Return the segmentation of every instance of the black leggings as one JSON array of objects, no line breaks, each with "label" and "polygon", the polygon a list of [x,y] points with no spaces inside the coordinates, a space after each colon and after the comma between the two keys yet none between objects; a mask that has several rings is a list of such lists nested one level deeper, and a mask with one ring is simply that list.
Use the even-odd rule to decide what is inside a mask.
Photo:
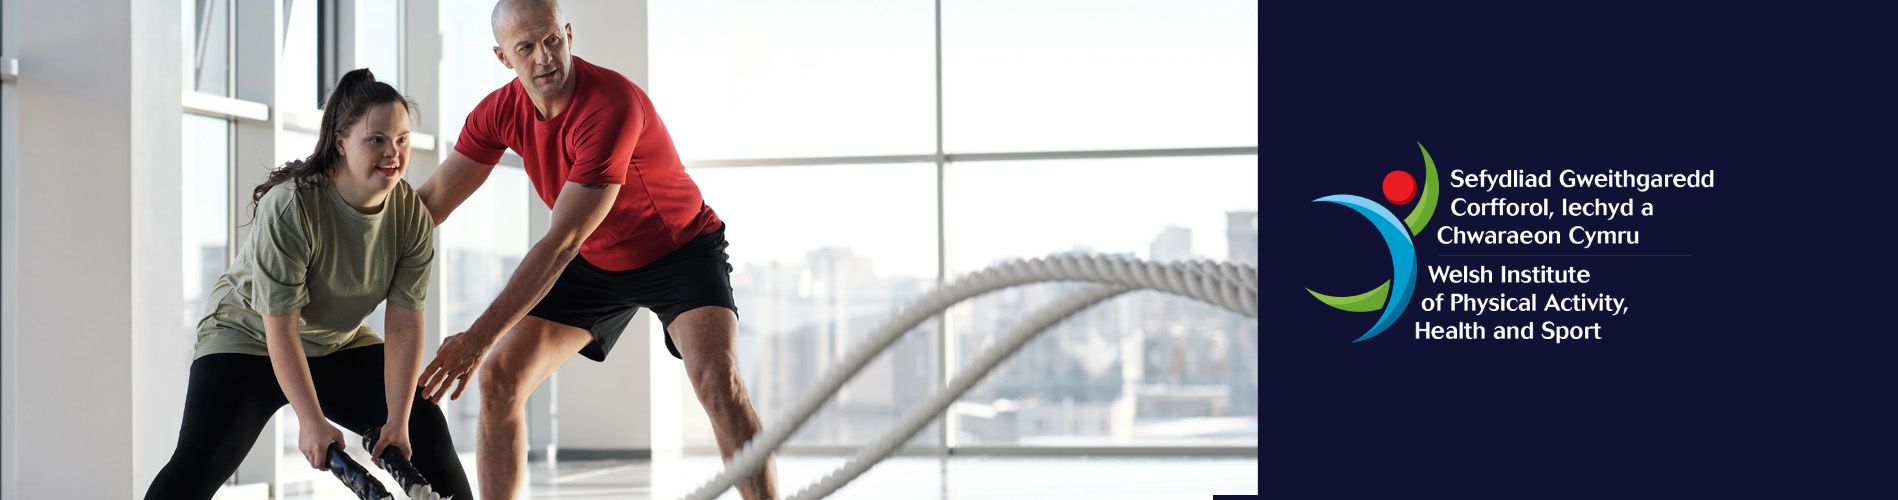
[{"label": "black leggings", "polygon": [[[269,357],[230,353],[206,355],[193,361],[178,445],[166,466],[162,469],[146,493],[146,499],[208,499],[235,472],[273,413],[288,403],[274,375]],[[327,356],[307,358],[320,406],[327,418],[359,435],[388,421],[383,382],[384,346],[375,345],[336,352]],[[440,408],[417,393],[411,410],[409,427],[413,463],[438,493],[461,499],[474,498]]]}]

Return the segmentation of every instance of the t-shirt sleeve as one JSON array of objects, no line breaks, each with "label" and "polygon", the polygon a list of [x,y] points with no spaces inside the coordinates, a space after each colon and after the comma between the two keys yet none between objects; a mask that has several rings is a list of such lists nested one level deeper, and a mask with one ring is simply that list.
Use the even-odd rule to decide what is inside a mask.
[{"label": "t-shirt sleeve", "polygon": [[469,114],[454,147],[457,152],[484,165],[492,165],[499,162],[507,147],[500,133],[504,116],[501,103],[504,88],[488,94]]},{"label": "t-shirt sleeve", "polygon": [[648,111],[636,94],[628,93],[622,102],[603,102],[604,106],[595,106],[576,129],[573,166],[567,177],[568,182],[608,184],[624,184],[637,141],[644,128]]},{"label": "t-shirt sleeve", "polygon": [[[250,257],[255,264],[250,293],[253,309],[262,315],[273,316],[284,316],[301,309],[310,303],[306,282],[313,246],[304,215],[292,191],[264,197],[272,203],[260,204],[251,243]],[[276,186],[272,190],[294,190],[293,181]]]},{"label": "t-shirt sleeve", "polygon": [[429,278],[435,253],[432,236],[434,227],[433,220],[427,209],[416,197],[412,210],[406,212],[413,215],[403,222],[405,247],[396,264],[391,285],[387,297],[390,303],[414,311],[424,311]]}]

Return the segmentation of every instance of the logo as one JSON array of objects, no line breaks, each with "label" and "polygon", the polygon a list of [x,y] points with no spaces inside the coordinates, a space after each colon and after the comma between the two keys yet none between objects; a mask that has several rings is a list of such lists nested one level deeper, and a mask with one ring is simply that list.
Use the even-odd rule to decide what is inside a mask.
[{"label": "logo", "polygon": [[1424,183],[1420,195],[1415,177],[1403,170],[1394,170],[1385,176],[1382,186],[1383,195],[1393,206],[1402,206],[1416,200],[1417,204],[1401,221],[1390,211],[1375,201],[1355,195],[1336,194],[1319,198],[1313,202],[1338,204],[1350,208],[1370,221],[1385,241],[1391,256],[1393,277],[1370,291],[1348,296],[1334,296],[1306,289],[1316,299],[1336,309],[1351,312],[1383,311],[1376,323],[1353,343],[1373,338],[1395,323],[1407,306],[1414,290],[1417,276],[1416,253],[1412,239],[1428,225],[1437,203],[1439,187],[1434,163],[1428,151],[1419,143],[1424,163]]}]

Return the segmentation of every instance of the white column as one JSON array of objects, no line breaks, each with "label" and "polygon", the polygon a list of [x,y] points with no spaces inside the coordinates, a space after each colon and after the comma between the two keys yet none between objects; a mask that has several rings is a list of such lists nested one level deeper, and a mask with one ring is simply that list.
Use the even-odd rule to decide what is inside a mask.
[{"label": "white column", "polygon": [[183,76],[180,72],[182,55],[181,6],[178,2],[132,2],[132,70],[131,115],[131,223],[133,242],[131,256],[132,312],[133,477],[132,495],[140,497],[166,463],[177,443],[196,334],[181,327],[178,320],[184,307],[182,263],[182,104]]},{"label": "white column", "polygon": [[[578,358],[563,368],[557,391],[560,400],[558,444],[562,456],[645,457],[663,458],[679,454],[679,388],[683,366],[664,349],[661,330],[649,311],[643,311],[633,320],[605,364]],[[640,85],[648,85],[647,1],[575,0],[561,3],[565,16],[574,28],[573,52],[593,63],[619,72]]]},{"label": "white column", "polygon": [[[0,478],[21,477],[20,455],[14,445],[18,432],[16,395],[20,372],[15,369],[18,365],[19,349],[15,346],[18,318],[6,311],[17,311],[19,291],[16,274],[5,270],[18,269],[19,237],[17,222],[19,212],[18,197],[17,107],[16,86],[11,80],[0,81]],[[0,0],[0,61],[12,62],[18,59],[17,36],[19,22],[14,0]],[[20,481],[0,481],[0,498],[21,498]]]},{"label": "white column", "polygon": [[65,2],[7,2],[7,55],[21,60],[22,76],[10,90],[7,183],[9,265],[5,332],[7,405],[4,411],[7,462],[5,496],[12,498],[120,498],[136,495],[175,442],[184,374],[176,370],[177,327],[171,303],[182,300],[177,270],[179,237],[176,225],[180,131],[179,6],[176,2],[77,1]]}]

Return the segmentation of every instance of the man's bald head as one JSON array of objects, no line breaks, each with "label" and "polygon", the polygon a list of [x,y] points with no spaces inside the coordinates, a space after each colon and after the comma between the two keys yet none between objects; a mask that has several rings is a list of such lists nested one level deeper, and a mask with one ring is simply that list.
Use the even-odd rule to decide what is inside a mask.
[{"label": "man's bald head", "polygon": [[568,91],[571,80],[569,44],[572,40],[571,27],[563,20],[558,6],[551,0],[500,0],[493,9],[492,26],[496,43],[494,50],[497,59],[513,71],[530,94],[544,98],[561,95]]},{"label": "man's bald head", "polygon": [[552,0],[500,0],[495,6],[491,14],[491,27],[496,32],[498,42],[499,34],[512,24],[525,22],[537,24],[551,20],[555,24],[564,24],[557,1]]}]

